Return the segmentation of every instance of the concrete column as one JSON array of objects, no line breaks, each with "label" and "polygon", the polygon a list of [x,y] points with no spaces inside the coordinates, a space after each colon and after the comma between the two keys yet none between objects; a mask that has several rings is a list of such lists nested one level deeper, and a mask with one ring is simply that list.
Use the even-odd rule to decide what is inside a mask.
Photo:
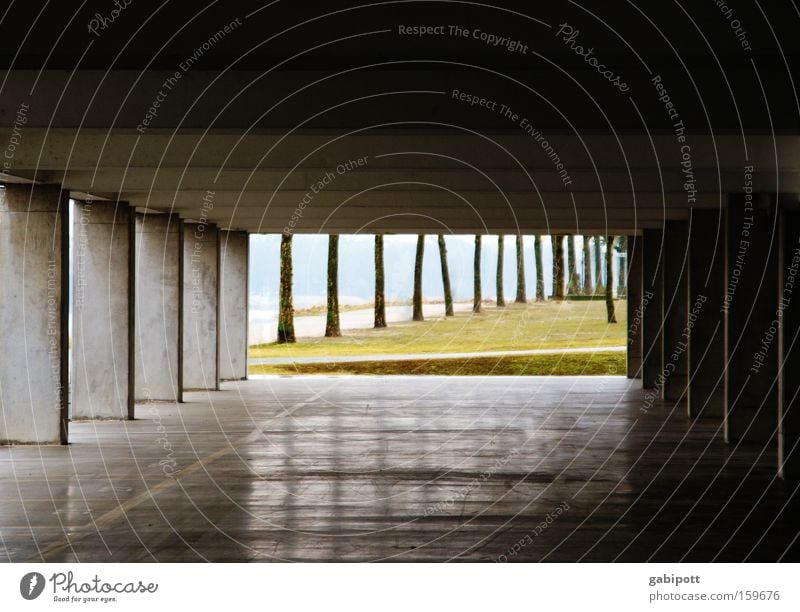
[{"label": "concrete column", "polygon": [[155,214],[136,214],[136,277],[135,298],[136,352],[135,395],[137,400],[182,401],[182,311],[183,289],[183,234],[182,223],[177,215]]},{"label": "concrete column", "polygon": [[183,347],[183,385],[185,390],[214,389],[219,389],[218,363],[219,349],[219,231],[215,224],[184,223],[184,252]]},{"label": "concrete column", "polygon": [[688,360],[689,381],[687,406],[689,417],[709,417],[722,418],[724,414],[724,376],[725,368],[724,327],[722,311],[724,294],[725,262],[724,248],[725,242],[725,211],[710,209],[693,209],[690,219],[688,283],[689,315],[690,322]]},{"label": "concrete column", "polygon": [[662,388],[662,398],[671,401],[677,401],[686,399],[688,379],[687,351],[688,347],[688,223],[684,221],[665,221],[664,232],[663,284],[664,290],[663,297],[664,327],[662,348],[663,352],[662,361],[664,369],[664,380]]},{"label": "concrete column", "polygon": [[642,236],[642,256],[643,282],[642,315],[642,379],[643,387],[647,389],[656,389],[663,370],[662,358],[663,354],[663,305],[664,301],[663,286],[663,230],[645,229]]},{"label": "concrete column", "polygon": [[727,362],[725,388],[725,438],[730,442],[745,441],[765,442],[776,437],[778,405],[778,387],[776,383],[778,371],[777,321],[778,301],[778,260],[777,219],[773,199],[765,194],[731,194],[729,198],[726,237],[726,292],[724,297],[725,325],[725,341]]},{"label": "concrete column", "polygon": [[133,244],[135,212],[123,202],[76,202],[74,206],[73,245],[72,419],[106,418],[111,419],[133,418],[134,402],[132,302]]},{"label": "concrete column", "polygon": [[8,184],[0,186],[0,344],[0,444],[23,443],[68,443],[68,410],[67,399],[68,377],[68,310],[66,293],[68,285],[68,196],[59,186],[39,186]]},{"label": "concrete column", "polygon": [[778,454],[779,476],[796,481],[800,478],[800,377],[798,373],[800,369],[800,204],[795,201],[782,203],[780,222],[779,275],[778,283],[779,299],[783,309],[781,332],[779,336],[779,362],[780,368],[779,395]]},{"label": "concrete column", "polygon": [[628,378],[641,378],[642,356],[642,245],[641,238],[632,235],[627,237],[627,259],[628,263],[627,278],[627,374]]},{"label": "concrete column", "polygon": [[248,310],[248,261],[249,241],[247,232],[229,231],[221,231],[220,237],[220,380],[242,380],[247,378]]}]

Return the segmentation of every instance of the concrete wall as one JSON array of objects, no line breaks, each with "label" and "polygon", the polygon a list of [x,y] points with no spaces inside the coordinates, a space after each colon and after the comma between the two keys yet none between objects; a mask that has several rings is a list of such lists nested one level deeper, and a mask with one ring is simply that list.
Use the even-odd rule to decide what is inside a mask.
[{"label": "concrete wall", "polygon": [[664,238],[664,252],[668,255],[663,259],[664,313],[664,333],[662,362],[665,370],[665,378],[662,390],[662,397],[668,401],[686,400],[688,377],[688,276],[687,272],[688,262],[688,225],[686,221],[665,221]]},{"label": "concrete wall", "polygon": [[689,249],[689,311],[695,317],[690,332],[688,358],[689,379],[688,396],[688,413],[690,417],[712,417],[721,418],[724,414],[724,382],[725,360],[724,329],[722,311],[725,273],[724,269],[725,221],[724,211],[709,209],[692,210],[690,224]]},{"label": "concrete wall", "polygon": [[0,342],[3,348],[0,354],[0,443],[67,443],[66,391],[67,387],[67,306],[66,297],[68,273],[67,235],[68,203],[66,193],[56,186],[9,185],[0,188]]},{"label": "concrete wall", "polygon": [[776,332],[770,330],[777,317],[778,305],[778,235],[776,207],[768,194],[753,194],[752,200],[746,200],[744,194],[731,194],[728,205],[726,240],[726,279],[725,342],[727,361],[725,376],[725,432],[728,442],[744,441],[765,442],[776,438],[778,407],[778,348],[776,340],[771,340],[765,349],[763,342]]},{"label": "concrete wall", "polygon": [[133,339],[131,320],[131,270],[134,212],[124,203],[108,202],[76,203],[74,207],[73,245],[72,418],[132,418],[133,400],[132,378],[130,374]]},{"label": "concrete wall", "polygon": [[628,260],[627,295],[627,373],[627,378],[641,378],[642,352],[642,239],[632,235],[627,237]]},{"label": "concrete wall", "polygon": [[644,230],[642,237],[643,298],[642,317],[642,379],[643,387],[647,389],[654,389],[660,385],[659,381],[663,374],[663,306],[664,302],[663,281],[663,232],[659,230]]},{"label": "concrete wall", "polygon": [[135,335],[136,353],[135,394],[137,400],[155,400],[182,401],[181,365],[182,353],[183,243],[182,223],[177,216],[150,214],[136,214],[136,234]]},{"label": "concrete wall", "polygon": [[245,379],[247,375],[248,275],[248,252],[249,242],[247,232],[221,231],[220,237],[220,380],[232,380]]},{"label": "concrete wall", "polygon": [[782,477],[796,481],[800,478],[800,378],[797,374],[800,369],[800,305],[797,298],[791,296],[797,292],[800,281],[800,205],[796,201],[792,203],[783,203],[780,221],[779,279],[778,285],[785,308],[783,313],[781,333],[779,339],[779,363],[782,367],[779,382],[779,406],[780,414],[778,434],[778,447],[779,473]]},{"label": "concrete wall", "polygon": [[219,284],[219,232],[216,225],[185,223],[183,259],[184,271],[183,328],[183,389],[218,389]]}]

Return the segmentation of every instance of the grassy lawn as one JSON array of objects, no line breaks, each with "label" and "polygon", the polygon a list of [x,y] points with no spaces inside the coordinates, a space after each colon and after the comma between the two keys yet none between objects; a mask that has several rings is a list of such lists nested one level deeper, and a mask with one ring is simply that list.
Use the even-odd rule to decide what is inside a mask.
[{"label": "grassy lawn", "polygon": [[[368,355],[420,353],[439,353],[589,347],[621,346],[626,344],[626,309],[624,301],[617,301],[615,305],[618,324],[606,324],[605,302],[599,301],[566,301],[559,303],[554,302],[521,304],[511,304],[502,310],[488,304],[480,314],[463,313],[449,318],[432,319],[422,322],[395,323],[384,329],[345,330],[342,338],[314,338],[300,339],[297,343],[280,345],[274,343],[250,346],[249,357],[283,357]],[[587,361],[587,355],[577,355],[578,360]],[[342,364],[342,368],[353,368],[355,364]],[[383,362],[382,368],[393,362]],[[552,363],[554,357],[546,357]],[[441,367],[453,368],[452,364]],[[412,367],[406,363],[402,368]],[[532,358],[524,358],[532,363]]]},{"label": "grassy lawn", "polygon": [[420,375],[608,375],[624,374],[625,370],[625,351],[606,352],[574,354],[496,357],[490,358],[412,360],[406,361],[364,361],[334,364],[329,363],[283,365],[250,365],[250,374],[327,374]]}]

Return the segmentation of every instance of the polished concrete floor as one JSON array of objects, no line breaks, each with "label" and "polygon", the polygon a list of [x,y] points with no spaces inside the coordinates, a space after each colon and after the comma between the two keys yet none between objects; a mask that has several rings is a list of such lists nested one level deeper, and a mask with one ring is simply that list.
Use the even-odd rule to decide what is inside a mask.
[{"label": "polished concrete floor", "polygon": [[73,422],[70,447],[0,447],[0,559],[8,561],[152,561],[471,560],[620,561],[799,560],[800,514],[793,486],[774,478],[774,448],[725,446],[718,421],[688,422],[681,406],[657,405],[644,414],[638,381],[615,377],[574,378],[470,377],[280,377],[225,384],[221,393],[189,393],[183,406],[161,403],[138,406],[135,422]]}]

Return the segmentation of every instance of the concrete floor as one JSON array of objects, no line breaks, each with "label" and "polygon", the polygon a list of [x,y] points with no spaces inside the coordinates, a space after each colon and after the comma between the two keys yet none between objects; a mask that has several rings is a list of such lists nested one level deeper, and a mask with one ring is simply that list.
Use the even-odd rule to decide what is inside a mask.
[{"label": "concrete floor", "polygon": [[473,560],[619,561],[800,560],[798,509],[792,487],[775,479],[774,448],[726,446],[714,420],[689,425],[681,409],[659,404],[642,414],[640,382],[617,377],[570,378],[472,377],[279,377],[226,384],[219,393],[187,393],[185,405],[161,403],[137,406],[137,421],[74,422],[71,446],[0,448],[0,560],[96,561]]}]

